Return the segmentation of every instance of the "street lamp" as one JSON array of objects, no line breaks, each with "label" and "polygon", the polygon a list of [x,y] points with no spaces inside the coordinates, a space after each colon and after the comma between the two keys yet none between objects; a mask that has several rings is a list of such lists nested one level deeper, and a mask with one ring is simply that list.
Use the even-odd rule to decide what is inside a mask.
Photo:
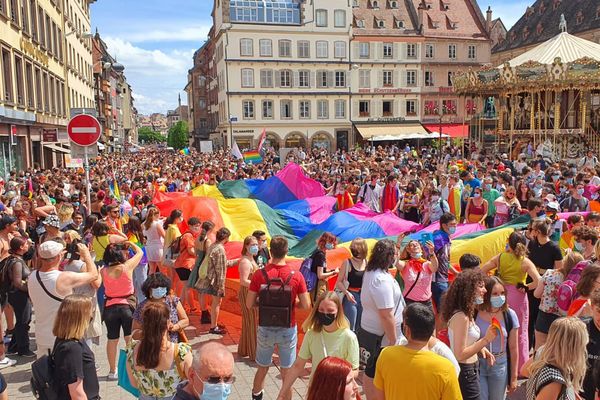
[{"label": "street lamp", "polygon": [[92,33],[88,32],[83,32],[79,30],[74,30],[70,32],[66,34],[65,33],[65,37],[71,36],[71,35],[75,34],[77,38],[84,39],[90,39],[94,37],[94,36]]}]

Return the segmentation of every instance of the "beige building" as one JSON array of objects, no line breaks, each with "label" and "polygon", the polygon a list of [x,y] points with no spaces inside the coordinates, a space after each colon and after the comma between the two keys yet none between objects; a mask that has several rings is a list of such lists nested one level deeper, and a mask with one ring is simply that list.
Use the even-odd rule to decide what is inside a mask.
[{"label": "beige building", "polygon": [[63,163],[63,154],[68,153],[66,129],[71,107],[89,107],[93,105],[90,68],[92,59],[89,41],[89,2],[72,0],[0,0],[0,141],[3,159],[0,165],[0,170],[26,168],[35,164],[47,167]]}]

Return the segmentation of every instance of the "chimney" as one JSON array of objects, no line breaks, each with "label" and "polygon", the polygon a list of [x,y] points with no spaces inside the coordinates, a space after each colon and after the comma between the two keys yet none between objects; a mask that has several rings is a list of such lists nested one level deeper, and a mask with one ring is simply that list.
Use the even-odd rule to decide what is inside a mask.
[{"label": "chimney", "polygon": [[425,24],[425,12],[426,6],[424,2],[423,1],[419,4],[418,9],[418,29],[420,33],[423,33]]},{"label": "chimney", "polygon": [[488,6],[488,8],[486,14],[486,30],[489,34],[490,33],[492,26],[492,11],[491,6]]}]

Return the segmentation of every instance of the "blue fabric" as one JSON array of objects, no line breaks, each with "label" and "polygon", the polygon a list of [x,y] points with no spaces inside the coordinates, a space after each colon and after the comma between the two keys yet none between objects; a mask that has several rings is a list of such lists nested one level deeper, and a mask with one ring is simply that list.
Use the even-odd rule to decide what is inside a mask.
[{"label": "blue fabric", "polygon": [[252,186],[252,182],[246,181],[246,183],[252,192],[251,197],[262,201],[272,207],[281,203],[297,200],[295,196],[280,179],[276,177],[272,177],[263,182],[261,185],[257,185],[254,189]]},{"label": "blue fabric", "polygon": [[121,349],[119,353],[118,366],[117,365],[118,375],[118,385],[131,394],[136,397],[140,396],[139,390],[132,385],[129,379],[126,366],[127,360],[127,354],[125,349]]}]

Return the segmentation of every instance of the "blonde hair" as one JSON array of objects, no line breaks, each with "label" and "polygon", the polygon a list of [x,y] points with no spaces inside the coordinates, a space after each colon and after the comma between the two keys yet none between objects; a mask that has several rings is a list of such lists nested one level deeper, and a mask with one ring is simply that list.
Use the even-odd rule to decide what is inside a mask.
[{"label": "blonde hair", "polygon": [[574,267],[580,262],[584,261],[584,258],[580,253],[576,252],[569,252],[565,257],[563,262],[563,266],[561,270],[562,275],[566,278],[566,277],[571,271],[573,267]]},{"label": "blonde hair", "polygon": [[92,302],[91,297],[78,294],[72,294],[63,299],[55,317],[52,334],[60,339],[68,339],[79,340],[83,338],[90,321],[92,314]]},{"label": "blonde hair", "polygon": [[336,304],[337,310],[336,318],[334,322],[338,329],[342,329],[349,328],[349,324],[347,319],[344,314],[341,300],[337,293],[332,291],[328,291],[319,296],[312,308],[311,312],[304,322],[302,328],[304,332],[308,332],[308,330],[312,330],[315,332],[321,332],[323,327],[322,325],[316,316],[320,305],[323,301],[328,300],[333,302]]},{"label": "blonde hair", "polygon": [[564,317],[556,320],[551,324],[546,342],[538,359],[533,362],[530,368],[532,377],[547,364],[551,365],[559,369],[568,386],[572,386],[576,393],[581,391],[587,368],[587,352],[588,334],[586,326],[581,320],[575,317]]},{"label": "blonde hair", "polygon": [[74,209],[72,205],[66,203],[62,203],[60,207],[59,207],[57,211],[57,215],[61,224],[68,222],[71,218],[74,211]]},{"label": "blonde hair", "polygon": [[600,259],[600,240],[597,240],[594,246],[594,255],[596,259]]},{"label": "blonde hair", "polygon": [[81,240],[81,236],[80,235],[77,231],[73,230],[67,230],[64,234],[64,238],[67,238],[67,236],[70,240],[71,241],[77,240]]},{"label": "blonde hair", "polygon": [[244,240],[242,249],[241,251],[241,255],[245,256],[249,254],[247,250],[247,246],[249,246],[253,241],[257,242],[257,239],[253,236],[247,236]]}]

